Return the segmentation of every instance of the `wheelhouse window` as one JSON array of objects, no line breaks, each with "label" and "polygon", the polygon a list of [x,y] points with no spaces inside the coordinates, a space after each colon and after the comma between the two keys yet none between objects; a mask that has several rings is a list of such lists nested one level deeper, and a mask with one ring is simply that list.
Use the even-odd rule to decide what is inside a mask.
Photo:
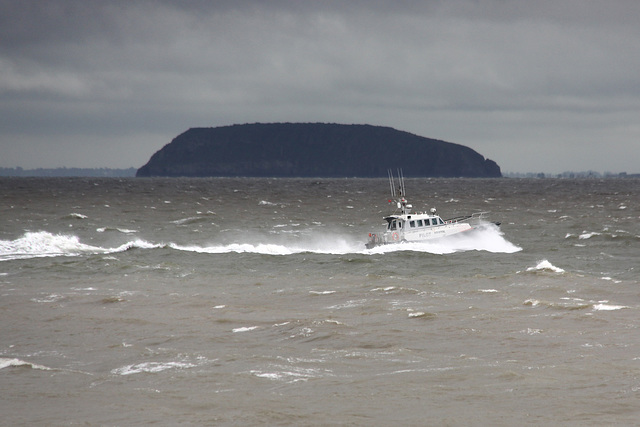
[{"label": "wheelhouse window", "polygon": [[423,220],[417,220],[417,226],[419,227],[423,227]]},{"label": "wheelhouse window", "polygon": [[415,228],[416,224],[416,222],[412,220],[411,222],[410,220],[410,228]]}]

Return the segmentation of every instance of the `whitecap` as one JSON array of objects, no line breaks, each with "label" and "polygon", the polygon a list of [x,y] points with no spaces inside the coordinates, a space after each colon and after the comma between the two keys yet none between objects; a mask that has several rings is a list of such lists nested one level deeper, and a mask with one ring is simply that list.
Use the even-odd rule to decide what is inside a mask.
[{"label": "whitecap", "polygon": [[350,300],[344,303],[327,307],[327,309],[340,309],[353,308],[358,307],[363,305],[368,301],[365,299],[361,299],[359,300]]},{"label": "whitecap", "polygon": [[246,332],[254,330],[258,328],[258,326],[252,326],[248,327],[244,327],[236,328],[232,329],[232,332],[235,333]]},{"label": "whitecap", "polygon": [[44,370],[51,370],[53,369],[42,365],[34,364],[20,359],[14,358],[4,358],[0,357],[0,369],[11,367],[28,367],[33,369]]},{"label": "whitecap", "polygon": [[628,306],[616,305],[607,304],[603,303],[593,304],[593,309],[597,311],[609,311],[618,310],[622,309],[629,308]]},{"label": "whitecap", "polygon": [[251,373],[252,374],[256,376],[261,378],[265,378],[273,380],[278,380],[282,378],[284,376],[280,373],[265,373],[258,371],[250,371]]},{"label": "whitecap", "polygon": [[394,286],[386,286],[388,287],[381,288],[377,288],[371,289],[371,292],[377,292],[381,291],[388,292],[396,289],[396,287]]},{"label": "whitecap", "polygon": [[160,244],[155,244],[147,242],[143,240],[138,239],[138,240],[128,242],[118,247],[110,249],[101,249],[106,253],[114,253],[123,252],[132,249],[136,248],[143,249],[152,249],[161,248],[166,245]]},{"label": "whitecap", "polygon": [[137,233],[137,230],[126,229],[122,228],[116,228],[117,231],[122,233],[127,234]]},{"label": "whitecap", "polygon": [[331,375],[330,371],[321,371],[317,369],[275,365],[268,370],[268,371],[254,370],[249,371],[249,373],[257,377],[278,381],[284,381],[289,383],[293,383],[301,381],[308,381],[309,379],[319,377],[325,375]]},{"label": "whitecap", "polygon": [[109,231],[116,231],[121,233],[128,234],[137,233],[137,230],[135,230],[120,228],[100,227],[95,230],[99,233],[103,233]]},{"label": "whitecap", "polygon": [[590,239],[591,237],[601,235],[601,233],[595,232],[591,232],[583,231],[583,233],[577,237],[582,240]]},{"label": "whitecap", "polygon": [[49,303],[56,302],[64,298],[62,295],[55,294],[51,294],[44,297],[38,298],[32,298],[31,300],[32,302],[41,303]]},{"label": "whitecap", "polygon": [[128,375],[140,373],[155,373],[164,371],[170,369],[183,369],[197,366],[193,364],[185,362],[145,362],[140,364],[128,365],[118,368],[112,370],[111,373],[117,375]]},{"label": "whitecap", "polygon": [[77,213],[72,213],[68,215],[68,218],[79,219],[87,219],[88,217],[88,216],[83,214]]},{"label": "whitecap", "polygon": [[540,261],[539,262],[535,267],[531,267],[527,268],[527,271],[550,271],[558,273],[563,273],[566,271],[561,268],[552,265],[547,259]]}]

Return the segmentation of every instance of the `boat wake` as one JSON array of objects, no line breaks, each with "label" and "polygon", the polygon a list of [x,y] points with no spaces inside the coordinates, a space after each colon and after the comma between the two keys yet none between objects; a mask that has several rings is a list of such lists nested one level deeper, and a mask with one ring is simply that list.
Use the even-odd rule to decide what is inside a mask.
[{"label": "boat wake", "polygon": [[225,244],[205,246],[169,244],[169,247],[177,250],[201,253],[219,254],[228,253],[251,253],[267,255],[291,255],[303,253],[331,254],[338,255],[360,252],[364,251],[364,242],[351,241],[343,236],[326,236],[320,236],[298,239],[294,242],[281,242],[275,243],[263,242],[257,243],[253,242]]},{"label": "boat wake", "polygon": [[406,242],[398,244],[393,244],[377,246],[369,250],[363,252],[368,253],[385,253],[401,251],[409,251],[422,252],[434,254],[449,254],[458,252],[473,251],[484,251],[494,253],[515,253],[523,249],[508,241],[498,227],[491,224],[487,224],[471,231],[450,236],[439,239],[435,239],[423,242]]},{"label": "boat wake", "polygon": [[267,255],[291,255],[303,253],[330,254],[336,255],[357,254],[369,255],[409,251],[436,254],[447,254],[468,251],[484,251],[494,253],[510,253],[519,252],[521,248],[506,240],[499,228],[491,224],[487,224],[486,226],[469,232],[430,241],[417,243],[402,243],[376,246],[372,249],[365,249],[363,241],[342,236],[334,236],[328,235],[299,239],[294,243],[239,243],[205,246],[169,244],[169,247],[177,250],[201,253],[219,254],[228,253],[253,253]]},{"label": "boat wake", "polygon": [[206,254],[250,253],[257,254],[282,256],[309,253],[334,255],[357,254],[369,255],[409,251],[436,254],[445,254],[468,251],[485,251],[495,253],[513,253],[522,249],[506,240],[498,228],[493,226],[487,226],[470,232],[419,243],[403,243],[378,246],[372,249],[365,249],[364,242],[354,237],[342,235],[331,235],[299,236],[290,240],[280,240],[268,239],[264,241],[202,244],[152,243],[139,238],[114,247],[102,247],[85,244],[75,235],[52,234],[48,232],[29,232],[14,241],[0,241],[0,261],[63,256],[68,257],[120,253],[135,249],[143,250],[164,249]]}]

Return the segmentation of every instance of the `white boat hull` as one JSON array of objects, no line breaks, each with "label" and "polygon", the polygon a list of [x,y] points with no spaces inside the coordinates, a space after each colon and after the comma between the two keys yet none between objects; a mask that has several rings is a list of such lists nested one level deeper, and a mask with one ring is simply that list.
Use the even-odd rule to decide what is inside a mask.
[{"label": "white boat hull", "polygon": [[423,242],[450,236],[469,231],[475,229],[469,223],[450,223],[442,225],[427,227],[416,229],[412,229],[393,231],[387,231],[379,235],[371,234],[370,239],[366,246],[369,249],[379,245],[394,244],[406,242]]}]

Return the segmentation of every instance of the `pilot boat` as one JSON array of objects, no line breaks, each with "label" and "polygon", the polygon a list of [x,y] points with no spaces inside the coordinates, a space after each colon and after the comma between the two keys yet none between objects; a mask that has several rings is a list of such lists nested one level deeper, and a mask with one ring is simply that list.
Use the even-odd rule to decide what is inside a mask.
[{"label": "pilot boat", "polygon": [[365,245],[368,250],[380,245],[408,242],[422,242],[454,235],[470,231],[488,223],[486,217],[487,212],[480,212],[448,219],[443,219],[436,213],[436,209],[432,208],[429,212],[412,212],[412,206],[405,197],[405,189],[404,178],[401,171],[398,171],[399,190],[396,189],[393,173],[389,170],[389,179],[391,190],[391,195],[397,206],[397,210],[392,214],[385,217],[386,225],[385,230],[379,234],[369,233],[369,240]]}]

